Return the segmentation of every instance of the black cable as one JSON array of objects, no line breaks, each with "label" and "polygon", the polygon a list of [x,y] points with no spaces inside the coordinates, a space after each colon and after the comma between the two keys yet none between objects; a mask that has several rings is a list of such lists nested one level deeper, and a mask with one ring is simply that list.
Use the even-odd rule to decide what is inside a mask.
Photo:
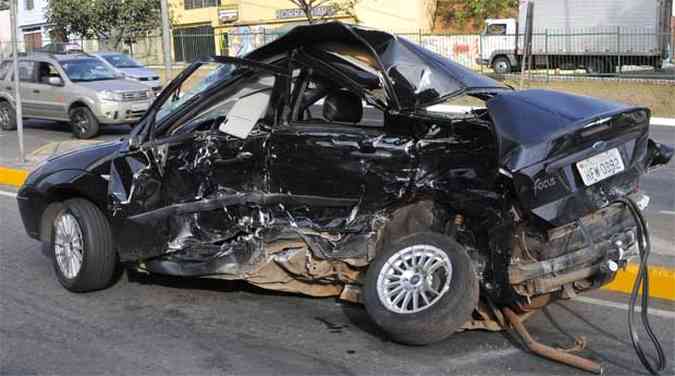
[{"label": "black cable", "polygon": [[[659,375],[666,367],[666,359],[661,345],[651,327],[648,316],[649,300],[649,291],[648,260],[651,249],[651,243],[645,219],[637,205],[631,198],[623,198],[616,201],[626,205],[635,219],[638,231],[637,244],[640,257],[639,271],[634,283],[630,298],[628,316],[628,325],[632,343],[638,357],[646,369],[653,375]],[[634,327],[634,314],[640,288],[642,288],[641,307],[641,319],[643,326],[656,350],[657,354],[657,362],[655,366],[650,362],[641,345],[638,334]]]}]

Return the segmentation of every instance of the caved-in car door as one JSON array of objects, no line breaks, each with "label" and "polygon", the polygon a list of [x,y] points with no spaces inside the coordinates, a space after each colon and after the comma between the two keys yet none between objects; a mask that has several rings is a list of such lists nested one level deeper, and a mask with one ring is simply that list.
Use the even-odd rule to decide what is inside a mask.
[{"label": "caved-in car door", "polygon": [[[280,192],[317,197],[306,214],[316,224],[324,223],[333,226],[341,220],[345,224],[355,215],[372,211],[385,206],[405,193],[412,175],[412,159],[409,153],[413,140],[409,137],[390,133],[384,123],[384,115],[381,110],[368,106],[364,108],[361,93],[356,89],[352,90],[323,73],[314,72],[307,78],[308,82],[297,82],[300,88],[292,97],[296,98],[291,122],[275,128],[270,139],[270,168],[272,192]],[[298,101],[307,102],[298,106]],[[345,205],[340,207],[337,200]]]},{"label": "caved-in car door", "polygon": [[242,225],[243,217],[250,218],[248,198],[258,197],[268,190],[264,180],[266,153],[264,141],[275,120],[274,98],[282,97],[275,92],[284,88],[282,80],[275,79],[280,73],[273,67],[260,66],[236,59],[221,59],[226,62],[196,63],[169,85],[131,136],[131,142],[113,158],[109,188],[109,199],[122,259],[133,260],[163,256],[145,264],[149,269],[187,275],[204,275],[213,273],[236,274],[236,262],[227,263],[216,255],[225,254],[232,239],[252,229]]}]

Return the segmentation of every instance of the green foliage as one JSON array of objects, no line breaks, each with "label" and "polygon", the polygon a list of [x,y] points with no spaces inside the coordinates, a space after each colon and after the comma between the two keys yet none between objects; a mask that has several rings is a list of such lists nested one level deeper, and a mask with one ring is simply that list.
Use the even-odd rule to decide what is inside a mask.
[{"label": "green foliage", "polygon": [[332,7],[335,13],[342,13],[356,18],[354,10],[357,4],[361,0],[289,0],[289,2],[301,9],[307,18],[307,22],[311,24],[328,20],[333,14],[320,15],[320,16],[314,14],[314,9],[321,7]]},{"label": "green foliage", "polygon": [[157,29],[160,25],[160,0],[50,0],[47,11],[47,21],[53,26],[54,30],[64,36],[75,35],[84,39],[103,39],[108,40],[117,48],[121,42],[130,42],[143,33]]},{"label": "green foliage", "polygon": [[517,14],[519,0],[438,0],[437,14],[446,24],[453,24],[460,27],[464,27],[468,25],[476,27],[481,26],[486,18],[495,18],[511,16]]}]

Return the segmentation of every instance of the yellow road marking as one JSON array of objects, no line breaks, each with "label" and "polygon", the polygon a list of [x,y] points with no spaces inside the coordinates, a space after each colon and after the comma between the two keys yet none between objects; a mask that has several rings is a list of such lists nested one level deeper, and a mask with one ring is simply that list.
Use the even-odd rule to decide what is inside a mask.
[{"label": "yellow road marking", "polygon": [[0,185],[9,185],[11,186],[20,187],[28,176],[28,172],[24,170],[14,169],[2,167],[0,165]]}]

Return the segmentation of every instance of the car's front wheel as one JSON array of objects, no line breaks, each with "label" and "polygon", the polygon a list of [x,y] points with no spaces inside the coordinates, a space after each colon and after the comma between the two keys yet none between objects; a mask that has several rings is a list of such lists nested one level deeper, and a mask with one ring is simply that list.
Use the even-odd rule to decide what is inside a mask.
[{"label": "car's front wheel", "polygon": [[364,287],[364,301],[366,309],[372,319],[394,340],[401,343],[415,345],[431,344],[443,340],[459,329],[469,318],[478,301],[479,291],[478,282],[471,260],[463,247],[451,239],[438,233],[416,233],[397,241],[388,249],[377,256],[373,263],[369,266]]},{"label": "car's front wheel", "polygon": [[55,217],[52,224],[51,251],[55,272],[60,283],[67,289],[74,292],[85,292],[101,289],[110,285],[113,281],[117,264],[117,256],[114,250],[111,230],[109,222],[100,210],[89,201],[82,199],[72,199],[64,202],[63,207]]},{"label": "car's front wheel", "polygon": [[98,120],[89,108],[82,106],[73,108],[70,112],[70,115],[72,131],[74,136],[79,139],[89,139],[98,135],[100,127]]}]

